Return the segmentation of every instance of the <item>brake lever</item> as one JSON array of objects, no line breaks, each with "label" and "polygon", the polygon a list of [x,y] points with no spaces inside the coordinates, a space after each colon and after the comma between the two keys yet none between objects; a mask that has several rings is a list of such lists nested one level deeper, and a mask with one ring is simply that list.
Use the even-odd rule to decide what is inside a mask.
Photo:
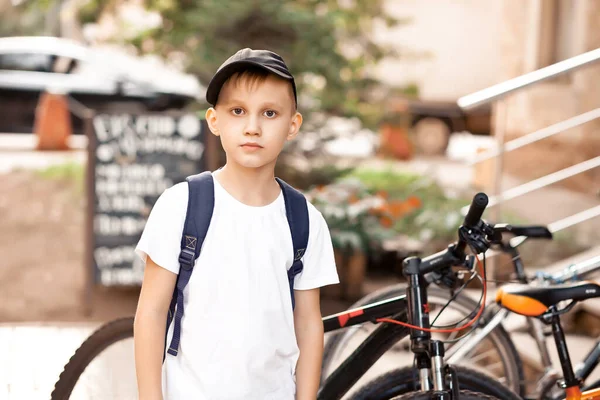
[{"label": "brake lever", "polygon": [[[509,229],[498,228],[499,225],[495,225],[493,226],[482,221],[484,226],[483,227],[483,231],[491,243],[503,244],[503,239],[502,232],[510,232],[510,226],[511,225],[507,225]],[[506,225],[505,223],[501,225]]]},{"label": "brake lever", "polygon": [[497,234],[493,227],[481,219],[476,226],[472,228],[467,228],[462,225],[459,229],[459,237],[478,254],[483,253],[489,249],[493,240],[497,238]]},{"label": "brake lever", "polygon": [[[450,268],[444,268],[444,269],[437,271],[432,272],[431,275],[430,281],[435,283],[441,286],[442,285],[453,290],[462,286],[465,282],[465,275],[467,271],[461,270],[455,272]],[[472,272],[474,268],[476,260],[475,256],[471,255],[467,255],[462,265],[468,270],[468,272]]]},{"label": "brake lever", "polygon": [[475,269],[476,261],[476,257],[473,255],[467,255],[465,259],[464,265],[469,271],[473,271],[474,267]]}]

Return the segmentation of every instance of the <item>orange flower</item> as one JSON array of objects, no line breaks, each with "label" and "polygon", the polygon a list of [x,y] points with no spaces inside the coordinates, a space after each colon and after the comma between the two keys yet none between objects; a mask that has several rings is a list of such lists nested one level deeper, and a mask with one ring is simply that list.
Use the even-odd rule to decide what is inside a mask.
[{"label": "orange flower", "polygon": [[415,196],[410,196],[407,200],[412,207],[415,208],[420,208],[422,204],[422,203],[419,197]]},{"label": "orange flower", "polygon": [[354,204],[358,202],[359,200],[359,198],[355,195],[357,194],[353,194],[349,197],[348,202],[350,204]]},{"label": "orange flower", "polygon": [[409,213],[415,209],[419,208],[421,204],[420,199],[414,196],[412,196],[405,200],[400,200],[389,203],[388,210],[392,214],[394,218],[398,218]]},{"label": "orange flower", "polygon": [[376,196],[383,198],[385,200],[387,200],[389,197],[389,195],[386,191],[382,190],[381,190],[376,193]]},{"label": "orange flower", "polygon": [[382,216],[379,220],[381,225],[386,228],[390,228],[393,224],[393,220],[390,218],[386,216]]},{"label": "orange flower", "polygon": [[370,209],[374,214],[376,213],[385,212],[389,212],[389,205],[388,203],[384,203],[382,204],[375,206],[377,207],[373,207]]}]

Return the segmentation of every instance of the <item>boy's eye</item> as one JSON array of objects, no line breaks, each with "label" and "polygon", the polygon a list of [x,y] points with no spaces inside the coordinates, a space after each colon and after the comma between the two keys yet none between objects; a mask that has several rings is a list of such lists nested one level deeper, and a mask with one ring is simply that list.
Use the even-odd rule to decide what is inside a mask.
[{"label": "boy's eye", "polygon": [[236,108],[232,109],[233,114],[236,115],[242,115],[244,111],[243,109],[239,108]]},{"label": "boy's eye", "polygon": [[264,112],[264,115],[269,118],[274,118],[277,114],[277,112],[273,110],[268,110]]}]

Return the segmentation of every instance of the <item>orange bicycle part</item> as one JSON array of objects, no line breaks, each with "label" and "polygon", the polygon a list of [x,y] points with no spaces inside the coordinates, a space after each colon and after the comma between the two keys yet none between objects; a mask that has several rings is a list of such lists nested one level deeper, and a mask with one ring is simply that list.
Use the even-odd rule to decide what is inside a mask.
[{"label": "orange bicycle part", "polygon": [[600,400],[600,388],[589,390],[582,393],[578,386],[573,386],[575,387],[570,387],[565,390],[567,396],[564,400]]},{"label": "orange bicycle part", "polygon": [[581,400],[600,400],[600,388],[596,388],[598,389],[594,389],[586,391],[581,394]]},{"label": "orange bicycle part", "polygon": [[535,317],[540,316],[548,310],[548,307],[543,304],[539,301],[522,295],[507,293],[501,288],[497,290],[496,298],[496,302],[502,306],[515,313],[526,316]]}]

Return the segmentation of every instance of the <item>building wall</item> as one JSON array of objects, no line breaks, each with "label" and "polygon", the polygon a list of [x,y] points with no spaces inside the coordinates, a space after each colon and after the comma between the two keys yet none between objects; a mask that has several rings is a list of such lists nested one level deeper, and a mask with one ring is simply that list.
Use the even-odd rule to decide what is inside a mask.
[{"label": "building wall", "polygon": [[[552,0],[504,0],[501,26],[502,48],[501,80],[512,78],[587,51],[600,47],[600,2],[593,0],[575,0],[560,3]],[[572,73],[527,88],[507,97],[506,139],[510,140],[594,109],[600,107],[600,64],[584,67]],[[533,179],[600,155],[600,121],[596,120],[507,154],[505,161],[506,170],[524,179]],[[600,170],[596,169],[562,182],[572,188],[592,193],[600,189]],[[552,12],[559,12],[553,17]]]},{"label": "building wall", "polygon": [[[428,100],[443,100],[454,101],[461,96],[499,82],[501,55],[500,49],[501,37],[499,14],[502,8],[500,2],[475,0],[388,0],[384,9],[391,15],[401,19],[409,18],[410,22],[391,29],[380,27],[375,30],[375,39],[380,42],[392,45],[403,54],[409,53],[398,61],[392,60],[382,62],[376,70],[377,76],[385,82],[395,85],[402,85],[413,82],[418,84],[422,98]],[[416,59],[409,54],[414,53],[428,53],[425,57]]]}]

